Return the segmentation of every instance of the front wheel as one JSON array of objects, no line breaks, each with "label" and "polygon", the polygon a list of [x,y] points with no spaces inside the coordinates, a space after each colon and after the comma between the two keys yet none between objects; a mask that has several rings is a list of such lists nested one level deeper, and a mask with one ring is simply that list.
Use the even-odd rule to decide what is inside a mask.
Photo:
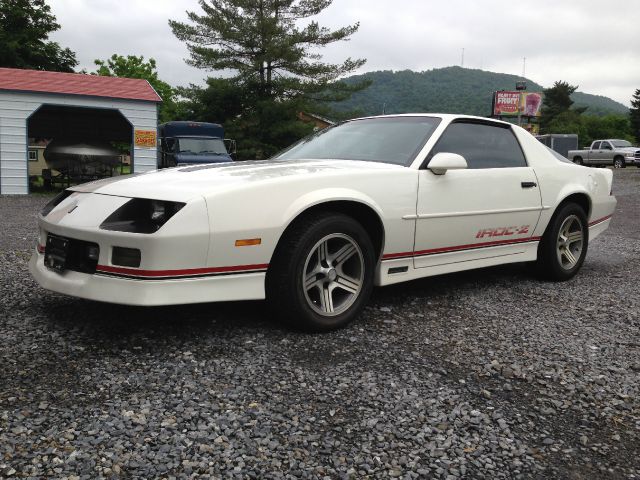
[{"label": "front wheel", "polygon": [[567,203],[558,210],[552,219],[542,239],[538,249],[537,267],[540,273],[546,278],[559,281],[571,279],[580,269],[586,256],[588,245],[588,231],[586,215],[583,209],[575,203]]},{"label": "front wheel", "polygon": [[624,159],[620,157],[616,157],[614,160],[613,165],[613,167],[617,169],[626,167],[625,166],[625,163]]},{"label": "front wheel", "polygon": [[277,249],[267,275],[266,285],[267,300],[277,316],[297,328],[317,332],[327,331],[343,327],[353,320],[362,310],[373,288],[373,274],[375,266],[375,250],[367,233],[357,221],[347,215],[323,212],[298,221],[290,227]]}]

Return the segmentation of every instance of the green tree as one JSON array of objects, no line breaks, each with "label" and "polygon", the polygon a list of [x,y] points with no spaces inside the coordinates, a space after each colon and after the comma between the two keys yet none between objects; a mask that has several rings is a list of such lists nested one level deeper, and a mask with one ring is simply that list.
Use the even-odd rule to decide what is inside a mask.
[{"label": "green tree", "polygon": [[245,103],[244,90],[234,79],[208,78],[205,88],[192,84],[188,87],[177,87],[176,92],[179,99],[176,120],[190,120],[217,123],[226,123],[231,122],[243,113],[246,107]]},{"label": "green tree", "polygon": [[122,77],[143,79],[147,80],[154,89],[163,100],[159,110],[159,119],[161,123],[175,118],[177,106],[175,100],[175,90],[167,83],[159,79],[156,67],[156,60],[150,57],[148,61],[145,61],[143,56],[125,56],[114,54],[109,59],[105,60],[96,59],[94,62],[98,67],[94,74],[104,76]]},{"label": "green tree", "polygon": [[0,67],[4,67],[71,72],[78,63],[74,53],[68,48],[62,48],[57,42],[49,41],[48,37],[50,33],[61,29],[45,0],[0,0]]},{"label": "green tree", "polygon": [[630,122],[628,116],[617,114],[611,114],[601,117],[590,115],[583,115],[581,118],[582,124],[581,143],[586,146],[590,145],[593,141],[599,139],[614,138],[625,139],[630,141],[634,140],[631,131]]},{"label": "green tree", "polygon": [[[556,81],[553,87],[544,89],[544,95],[540,121],[541,133],[557,133],[551,129],[557,116],[563,115],[559,121],[566,123],[567,118],[573,118],[573,122],[585,111],[587,107],[583,107],[571,109],[573,102],[571,95],[577,90],[578,86],[573,86],[563,81]],[[565,115],[570,111],[577,115]]]},{"label": "green tree", "polygon": [[631,133],[632,133],[636,141],[640,145],[640,89],[636,89],[634,94],[631,100],[631,107],[629,115]]},{"label": "green tree", "polygon": [[241,89],[244,108],[235,120],[239,150],[244,142],[253,146],[242,153],[248,156],[269,156],[310,129],[305,126],[301,127],[296,119],[296,111],[305,110],[316,111],[320,102],[335,101],[347,98],[354,92],[366,87],[368,83],[349,84],[338,81],[340,77],[355,70],[364,64],[365,60],[347,58],[344,62],[336,64],[322,62],[321,57],[315,50],[335,42],[346,40],[358,30],[358,23],[332,31],[312,20],[302,27],[302,22],[318,14],[331,4],[333,0],[199,0],[203,13],[187,12],[190,24],[171,20],[169,23],[175,35],[187,44],[190,52],[189,64],[205,69],[231,71],[235,76],[231,81]]}]

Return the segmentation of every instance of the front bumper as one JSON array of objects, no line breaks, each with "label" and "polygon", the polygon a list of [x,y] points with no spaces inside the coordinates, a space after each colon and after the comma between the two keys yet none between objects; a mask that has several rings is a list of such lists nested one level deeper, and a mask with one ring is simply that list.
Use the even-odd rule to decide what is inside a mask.
[{"label": "front bumper", "polygon": [[89,274],[73,271],[55,272],[46,267],[44,263],[44,255],[36,250],[30,259],[29,270],[38,283],[45,289],[71,296],[92,300],[125,305],[151,306],[198,303],[225,301],[265,299],[265,272],[255,272],[194,278],[167,279],[152,279],[146,280],[115,277],[99,273]]}]

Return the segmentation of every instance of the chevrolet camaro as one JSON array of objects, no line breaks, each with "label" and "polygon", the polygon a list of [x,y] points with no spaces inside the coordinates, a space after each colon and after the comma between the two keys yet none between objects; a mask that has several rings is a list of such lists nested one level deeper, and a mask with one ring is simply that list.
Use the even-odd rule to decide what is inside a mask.
[{"label": "chevrolet camaro", "polygon": [[491,119],[445,114],[411,114],[355,119],[321,131],[304,139],[269,160],[179,167],[141,174],[111,178],[65,189],[44,208],[39,217],[39,237],[29,268],[35,278],[46,290],[97,301],[146,306],[265,298],[278,316],[306,330],[325,331],[346,325],[362,310],[373,288],[429,276],[515,262],[533,262],[542,275],[553,280],[568,280],[579,271],[587,253],[588,243],[608,228],[617,201],[612,194],[612,171],[579,166],[554,153],[520,127]]}]

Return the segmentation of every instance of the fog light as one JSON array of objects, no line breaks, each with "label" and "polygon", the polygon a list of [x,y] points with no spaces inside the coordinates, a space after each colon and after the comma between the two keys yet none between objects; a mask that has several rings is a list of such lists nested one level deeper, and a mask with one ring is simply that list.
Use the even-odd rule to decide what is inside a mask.
[{"label": "fog light", "polygon": [[95,261],[97,261],[99,257],[99,247],[93,246],[89,246],[86,250],[86,254],[88,259]]},{"label": "fog light", "polygon": [[137,249],[121,247],[116,247],[114,246],[112,250],[112,258],[111,263],[114,265],[139,268],[141,261],[141,251]]}]

